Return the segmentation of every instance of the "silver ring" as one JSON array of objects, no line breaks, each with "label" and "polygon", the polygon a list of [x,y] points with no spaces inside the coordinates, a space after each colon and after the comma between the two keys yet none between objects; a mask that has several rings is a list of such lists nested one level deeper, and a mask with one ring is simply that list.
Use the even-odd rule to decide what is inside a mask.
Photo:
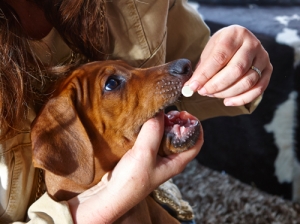
[{"label": "silver ring", "polygon": [[262,73],[261,72],[257,67],[253,66],[251,66],[251,70],[252,69],[257,72],[260,78],[262,77]]}]

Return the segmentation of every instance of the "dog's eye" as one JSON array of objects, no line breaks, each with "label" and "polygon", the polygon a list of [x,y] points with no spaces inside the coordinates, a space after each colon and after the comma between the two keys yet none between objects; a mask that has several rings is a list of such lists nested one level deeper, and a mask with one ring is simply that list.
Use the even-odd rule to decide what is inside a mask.
[{"label": "dog's eye", "polygon": [[114,78],[110,78],[106,81],[105,86],[105,90],[110,91],[114,90],[115,89],[119,86],[120,82],[120,81]]}]

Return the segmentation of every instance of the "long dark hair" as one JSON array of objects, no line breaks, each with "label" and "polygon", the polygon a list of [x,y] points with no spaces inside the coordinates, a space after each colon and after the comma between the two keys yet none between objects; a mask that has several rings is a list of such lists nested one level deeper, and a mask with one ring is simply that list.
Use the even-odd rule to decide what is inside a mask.
[{"label": "long dark hair", "polygon": [[[41,98],[41,94],[35,89],[36,83],[42,83],[45,78],[58,73],[63,73],[68,71],[72,65],[58,66],[54,68],[46,67],[40,63],[31,49],[29,43],[29,38],[23,30],[18,16],[12,8],[2,0],[0,0],[0,134],[0,140],[8,136],[13,132],[18,130],[17,126],[27,115],[29,103],[35,102]],[[105,4],[104,0],[31,0],[43,10],[48,21],[55,27],[69,47],[77,54],[79,54],[90,60],[103,60],[107,52],[108,44]],[[79,61],[73,61],[74,65]]]}]

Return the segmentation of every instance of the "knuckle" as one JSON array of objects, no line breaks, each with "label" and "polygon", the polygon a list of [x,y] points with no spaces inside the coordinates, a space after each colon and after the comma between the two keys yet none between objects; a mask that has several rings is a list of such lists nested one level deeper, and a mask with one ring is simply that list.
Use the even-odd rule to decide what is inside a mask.
[{"label": "knuckle", "polygon": [[243,85],[244,89],[249,89],[255,85],[257,81],[253,75],[253,77],[249,76],[250,77],[246,77],[244,80]]},{"label": "knuckle", "polygon": [[261,52],[262,52],[260,55],[260,60],[266,64],[267,65],[271,64],[270,61],[269,53],[263,48]]},{"label": "knuckle", "polygon": [[235,24],[230,26],[231,30],[230,32],[234,32],[235,33],[239,32],[245,28],[239,25]]},{"label": "knuckle", "polygon": [[237,100],[235,105],[241,105],[239,106],[244,105],[245,105],[251,102],[252,101],[246,98],[241,98]]},{"label": "knuckle", "polygon": [[270,63],[262,72],[262,76],[265,78],[268,77],[268,81],[270,79],[273,72],[273,67]]},{"label": "knuckle", "polygon": [[243,99],[240,101],[242,101],[242,105],[244,105],[248,103],[249,103],[249,102]]},{"label": "knuckle", "polygon": [[243,99],[233,99],[235,100],[231,100],[233,106],[239,106],[247,104],[245,100]]},{"label": "knuckle", "polygon": [[251,41],[252,48],[257,49],[263,48],[263,47],[260,40],[248,29],[246,27],[238,26],[240,25],[235,25],[234,27],[234,31],[236,35],[236,36],[243,37],[244,40],[246,38]]},{"label": "knuckle", "polygon": [[248,34],[249,32],[249,30],[244,27],[236,25],[235,27],[237,31],[238,29],[237,33],[238,31],[242,34]]},{"label": "knuckle", "polygon": [[210,83],[208,89],[207,87],[208,92],[213,93],[220,91],[219,90],[219,86],[218,88],[219,85],[215,83]]},{"label": "knuckle", "polygon": [[198,75],[203,78],[203,79],[207,81],[208,80],[210,79],[209,75],[204,71]]},{"label": "knuckle", "polygon": [[245,63],[241,62],[238,62],[234,65],[233,70],[233,76],[236,78],[238,78],[244,75],[247,71]]},{"label": "knuckle", "polygon": [[255,91],[257,93],[255,94],[257,97],[263,94],[264,90],[262,86],[258,86]]},{"label": "knuckle", "polygon": [[260,39],[259,41],[256,37],[254,38],[253,39],[252,44],[253,48],[259,50],[259,49],[263,49],[263,47],[260,41]]},{"label": "knuckle", "polygon": [[248,29],[242,26],[237,25],[233,25],[232,28],[233,28],[232,31],[234,35],[235,33],[235,36],[248,36],[250,32],[249,31]]},{"label": "knuckle", "polygon": [[228,55],[223,51],[220,51],[216,52],[213,56],[214,61],[218,64],[218,65],[223,66],[227,63],[228,57]]},{"label": "knuckle", "polygon": [[265,67],[262,71],[265,73],[270,73],[270,75],[273,71],[273,66],[270,61],[269,53],[264,49],[263,48],[263,52],[262,59],[261,60],[265,63]]}]

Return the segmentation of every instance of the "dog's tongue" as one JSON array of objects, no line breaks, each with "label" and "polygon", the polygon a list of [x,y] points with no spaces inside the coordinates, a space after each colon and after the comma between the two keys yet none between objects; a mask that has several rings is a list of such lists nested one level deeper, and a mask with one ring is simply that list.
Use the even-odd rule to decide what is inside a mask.
[{"label": "dog's tongue", "polygon": [[194,134],[195,128],[199,123],[199,121],[193,116],[187,112],[183,111],[181,112],[175,111],[171,111],[165,115],[165,132],[174,134],[175,139],[182,141],[180,142],[184,142],[188,139]]}]

